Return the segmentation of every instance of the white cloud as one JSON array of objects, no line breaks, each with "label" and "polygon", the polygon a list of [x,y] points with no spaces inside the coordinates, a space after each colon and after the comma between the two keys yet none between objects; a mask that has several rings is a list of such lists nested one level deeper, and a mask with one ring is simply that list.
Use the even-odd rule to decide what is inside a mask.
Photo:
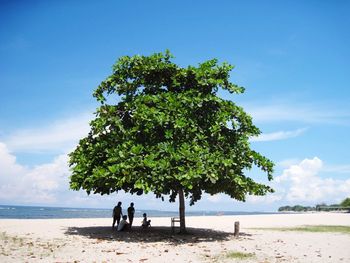
[{"label": "white cloud", "polygon": [[[25,172],[26,169],[20,165],[19,166],[16,162],[16,157],[10,154],[9,153],[7,146],[3,143],[0,142],[0,167],[1,167],[0,171],[0,175],[6,171],[6,177],[11,178],[18,174]],[[4,183],[4,176],[0,176],[0,182],[2,186]]]},{"label": "white cloud", "polygon": [[278,162],[276,165],[283,168],[288,168],[292,165],[294,165],[300,162],[302,160],[294,158],[293,158],[291,159],[286,159]]},{"label": "white cloud", "polygon": [[92,114],[85,113],[73,118],[70,118],[56,121],[46,127],[21,130],[15,132],[5,139],[6,144],[12,152],[57,152],[62,153],[73,147],[79,140],[88,134],[89,130],[89,121],[93,118]]},{"label": "white cloud", "polygon": [[328,203],[337,202],[350,195],[350,179],[344,180],[337,180],[333,178],[323,178],[318,175],[323,170],[324,166],[323,162],[319,158],[315,157],[312,159],[305,159],[299,163],[295,164],[284,170],[281,176],[275,178],[276,186],[281,192],[285,191],[285,199],[290,202],[301,202],[313,204],[324,201]]},{"label": "white cloud", "polygon": [[281,176],[275,178],[276,182],[280,182],[289,180],[295,183],[299,183],[316,175],[321,169],[323,165],[323,163],[319,158],[315,157],[312,159],[305,159],[298,164],[292,165],[287,169],[284,170]]},{"label": "white cloud", "polygon": [[4,143],[0,143],[0,155],[1,165],[0,176],[1,180],[0,191],[0,199],[1,203],[7,202],[34,203],[54,203],[56,200],[55,191],[58,190],[62,182],[66,182],[69,174],[67,163],[67,156],[65,155],[58,156],[52,163],[38,166],[30,168],[17,164],[15,156],[10,153],[7,147]]},{"label": "white cloud", "polygon": [[350,165],[327,165],[324,167],[324,171],[329,172],[344,174],[350,174]]},{"label": "white cloud", "polygon": [[291,131],[281,131],[270,133],[266,133],[262,134],[257,137],[251,138],[250,141],[255,142],[266,141],[285,140],[283,139],[293,138],[299,136],[304,133],[307,129],[308,128],[302,128],[300,129],[299,129]]},{"label": "white cloud", "polygon": [[320,107],[309,105],[302,105],[295,103],[294,105],[282,104],[257,105],[252,106],[248,104],[244,106],[248,113],[252,115],[254,122],[270,122],[289,121],[305,123],[333,124],[342,125],[350,125],[350,112],[327,107]]},{"label": "white cloud", "polygon": [[270,204],[277,202],[275,201],[279,201],[284,197],[280,194],[272,193],[273,194],[268,194],[264,196],[249,196],[247,197],[247,201],[248,203],[259,204],[259,203]]},{"label": "white cloud", "polygon": [[69,179],[70,173],[68,165],[68,158],[67,154],[58,155],[52,162],[36,166],[32,168],[20,165],[16,161],[16,157],[9,150],[5,143],[0,142],[0,204],[46,205],[76,207],[107,207],[115,202],[113,196],[88,195],[83,191],[76,192],[69,189]]},{"label": "white cloud", "polygon": [[76,205],[85,206],[92,206],[96,197],[92,196],[88,197],[84,191],[76,192],[69,189],[69,179],[70,173],[67,161],[68,157],[66,154],[58,155],[52,162],[36,166],[32,168],[21,165],[16,162],[16,158],[9,150],[5,143],[0,142],[0,203],[5,204],[27,204],[25,205],[40,204],[66,206],[72,206]]}]

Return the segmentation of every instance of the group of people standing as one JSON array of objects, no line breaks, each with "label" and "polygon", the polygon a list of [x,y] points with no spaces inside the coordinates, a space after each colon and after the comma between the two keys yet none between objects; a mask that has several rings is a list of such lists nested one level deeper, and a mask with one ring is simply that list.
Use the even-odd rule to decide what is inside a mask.
[{"label": "group of people standing", "polygon": [[[121,231],[130,230],[132,226],[135,213],[134,203],[132,202],[128,208],[127,211],[127,215],[123,215],[121,206],[123,202],[118,202],[117,206],[114,207],[113,212],[113,222],[112,226],[113,230],[117,221],[117,231]],[[147,220],[147,215],[145,212],[143,215],[142,227],[145,228],[149,227],[150,225],[151,220]],[[129,222],[127,222],[128,217],[129,218]]]}]

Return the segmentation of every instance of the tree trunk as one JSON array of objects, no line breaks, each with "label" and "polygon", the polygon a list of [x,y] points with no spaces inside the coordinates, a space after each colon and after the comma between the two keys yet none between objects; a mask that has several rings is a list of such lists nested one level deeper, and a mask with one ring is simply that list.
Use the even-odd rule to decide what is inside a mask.
[{"label": "tree trunk", "polygon": [[180,233],[186,233],[185,218],[185,208],[184,195],[182,187],[180,190],[179,188],[179,207],[180,225]]}]

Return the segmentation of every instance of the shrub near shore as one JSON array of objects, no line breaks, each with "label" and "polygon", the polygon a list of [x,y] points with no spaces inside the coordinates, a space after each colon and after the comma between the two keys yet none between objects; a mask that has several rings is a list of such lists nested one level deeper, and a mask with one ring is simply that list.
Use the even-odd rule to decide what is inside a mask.
[{"label": "shrub near shore", "polygon": [[311,206],[304,206],[300,205],[290,206],[285,206],[279,207],[278,211],[281,212],[287,211],[300,212],[319,211],[346,211],[350,212],[350,197],[349,197],[345,199],[339,204],[326,205],[325,203],[319,204],[313,207]]}]

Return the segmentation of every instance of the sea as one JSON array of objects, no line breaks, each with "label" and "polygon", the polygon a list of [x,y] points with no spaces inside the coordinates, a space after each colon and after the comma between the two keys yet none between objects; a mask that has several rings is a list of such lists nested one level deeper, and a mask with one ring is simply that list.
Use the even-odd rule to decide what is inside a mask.
[{"label": "sea", "polygon": [[[112,217],[112,209],[102,208],[82,208],[60,207],[32,206],[24,206],[4,205],[0,205],[0,219],[52,219],[75,218],[108,218]],[[278,214],[278,212],[254,212],[220,211],[186,211],[186,216],[192,216],[235,215],[246,215],[269,214]],[[178,211],[145,210],[135,210],[135,217],[142,217],[142,213],[147,213],[148,217],[173,217],[178,216]]]}]

